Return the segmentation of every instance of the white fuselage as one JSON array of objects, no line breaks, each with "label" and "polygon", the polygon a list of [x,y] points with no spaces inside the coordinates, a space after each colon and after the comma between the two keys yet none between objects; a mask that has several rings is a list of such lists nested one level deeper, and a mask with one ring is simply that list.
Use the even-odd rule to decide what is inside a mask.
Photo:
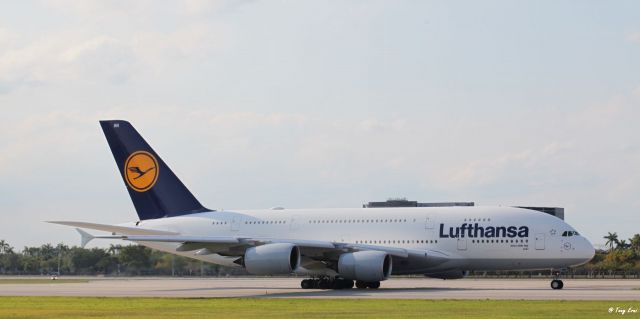
[{"label": "white fuselage", "polygon": [[[142,221],[137,224],[127,222],[127,226],[170,231],[190,236],[229,236],[253,238],[269,238],[325,241],[402,248],[410,252],[409,258],[394,260],[393,274],[423,274],[452,270],[504,270],[559,269],[586,263],[594,256],[594,249],[587,239],[577,234],[572,227],[559,218],[538,211],[509,207],[479,207],[401,208],[287,209],[228,211],[218,211]],[[237,257],[214,254],[198,255],[193,252],[176,252],[177,243],[140,242],[149,247],[213,263],[229,266],[239,266],[233,262]],[[442,263],[433,263],[434,258],[440,256],[447,260]]]}]

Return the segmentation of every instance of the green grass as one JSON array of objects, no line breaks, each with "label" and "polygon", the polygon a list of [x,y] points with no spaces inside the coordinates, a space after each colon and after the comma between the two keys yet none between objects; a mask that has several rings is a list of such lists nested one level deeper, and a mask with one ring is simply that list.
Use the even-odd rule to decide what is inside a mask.
[{"label": "green grass", "polygon": [[0,279],[0,285],[3,284],[53,284],[76,283],[86,283],[90,281],[86,279],[59,279],[55,280],[47,279],[41,278],[43,279]]},{"label": "green grass", "polygon": [[639,307],[639,301],[516,301],[494,300],[386,300],[304,299],[216,299],[140,298],[54,297],[0,297],[0,318],[182,318],[284,318],[497,318],[566,318],[611,318],[612,314],[607,313],[610,307]]}]

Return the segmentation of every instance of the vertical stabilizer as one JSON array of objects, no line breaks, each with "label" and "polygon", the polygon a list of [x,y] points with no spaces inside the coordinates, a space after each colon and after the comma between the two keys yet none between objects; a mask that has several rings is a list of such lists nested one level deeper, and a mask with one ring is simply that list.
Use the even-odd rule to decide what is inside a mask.
[{"label": "vertical stabilizer", "polygon": [[129,122],[121,120],[107,120],[100,123],[126,187],[132,200],[140,220],[152,219],[177,216],[208,211],[193,195],[148,144]]}]

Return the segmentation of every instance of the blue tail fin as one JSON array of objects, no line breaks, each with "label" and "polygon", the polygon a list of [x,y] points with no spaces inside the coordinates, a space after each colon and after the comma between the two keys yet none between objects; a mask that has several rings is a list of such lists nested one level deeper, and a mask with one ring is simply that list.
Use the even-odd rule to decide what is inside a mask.
[{"label": "blue tail fin", "polygon": [[155,152],[129,122],[121,120],[110,120],[106,121],[99,121],[128,191],[135,207],[140,220],[177,216],[209,211],[204,207],[198,201]]}]

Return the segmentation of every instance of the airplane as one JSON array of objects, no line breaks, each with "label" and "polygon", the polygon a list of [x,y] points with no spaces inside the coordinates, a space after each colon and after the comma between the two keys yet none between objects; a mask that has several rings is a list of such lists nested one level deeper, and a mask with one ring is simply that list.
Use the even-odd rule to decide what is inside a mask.
[{"label": "airplane", "polygon": [[[201,204],[129,122],[122,120],[103,120],[100,124],[138,216],[137,221],[114,225],[74,221],[49,221],[53,223],[75,227],[80,234],[82,247],[95,238],[124,240],[166,252],[228,267],[242,267],[252,275],[279,275],[298,274],[309,278],[301,281],[301,288],[308,289],[371,289],[379,289],[380,283],[394,275],[418,274],[433,278],[450,279],[462,278],[471,271],[526,270],[552,270],[551,289],[562,289],[564,285],[557,271],[586,263],[593,258],[595,251],[590,242],[567,223],[557,217],[531,209],[496,206],[310,209],[287,209],[279,207],[259,210],[211,210]],[[95,236],[82,229],[110,232],[105,236]]]}]

